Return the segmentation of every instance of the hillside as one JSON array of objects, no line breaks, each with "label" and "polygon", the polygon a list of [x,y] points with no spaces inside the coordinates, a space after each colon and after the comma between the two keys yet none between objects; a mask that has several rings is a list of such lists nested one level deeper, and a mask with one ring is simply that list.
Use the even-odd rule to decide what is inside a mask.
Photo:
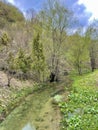
[{"label": "hillside", "polygon": [[24,21],[24,17],[23,14],[18,10],[20,9],[18,9],[12,5],[8,3],[3,3],[5,2],[0,1],[0,28],[4,27],[4,25],[8,23],[12,23]]}]

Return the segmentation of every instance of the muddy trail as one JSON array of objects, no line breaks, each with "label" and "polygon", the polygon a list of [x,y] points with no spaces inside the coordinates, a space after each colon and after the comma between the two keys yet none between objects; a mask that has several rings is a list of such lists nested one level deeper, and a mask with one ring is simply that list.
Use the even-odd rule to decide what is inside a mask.
[{"label": "muddy trail", "polygon": [[[56,87],[52,85],[53,86],[48,86],[47,88],[43,90],[39,90],[39,91],[34,93],[34,94],[29,95],[20,105],[19,107],[18,107],[14,110],[11,113],[0,125],[0,130],[60,130],[60,124],[61,116],[60,111],[57,105],[52,104],[53,96],[59,92],[59,93],[62,94],[62,90],[65,88],[61,87],[62,88],[58,87],[60,86]],[[69,94],[68,93],[63,91],[63,95],[65,94],[64,98],[65,97]],[[60,92],[59,89],[59,88],[61,89]]]}]

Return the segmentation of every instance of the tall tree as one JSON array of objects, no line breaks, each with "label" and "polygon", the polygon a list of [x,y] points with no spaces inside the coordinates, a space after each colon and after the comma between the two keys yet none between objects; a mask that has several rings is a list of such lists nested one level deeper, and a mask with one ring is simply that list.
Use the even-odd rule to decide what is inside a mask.
[{"label": "tall tree", "polygon": [[82,74],[82,70],[84,67],[85,63],[88,59],[88,54],[87,45],[85,43],[85,37],[79,35],[78,31],[77,33],[76,33],[73,35],[69,37],[69,43],[70,49],[69,47],[68,58],[67,56],[69,63],[70,61],[70,63],[77,71],[80,76]]},{"label": "tall tree", "polygon": [[17,69],[22,71],[24,74],[28,72],[30,70],[31,66],[31,58],[29,54],[25,54],[27,53],[21,48],[20,47],[18,53],[15,58],[16,67]]},{"label": "tall tree", "polygon": [[90,59],[90,64],[92,72],[96,69],[96,63],[98,48],[98,41],[97,43],[98,39],[97,37],[98,35],[98,31],[96,26],[94,25],[90,25],[87,30],[85,36],[86,40],[86,44],[88,44],[89,55]]},{"label": "tall tree", "polygon": [[40,41],[40,36],[38,33],[37,36],[34,38],[33,43],[32,55],[33,57],[33,65],[32,63],[33,71],[35,71],[36,72],[38,81],[41,81],[41,76],[45,69],[45,58],[43,52],[43,45]]},{"label": "tall tree", "polygon": [[51,70],[50,70],[55,76],[54,80],[58,80],[59,74],[59,68],[61,56],[62,50],[62,44],[63,44],[66,37],[66,31],[65,33],[67,26],[68,28],[68,19],[70,18],[70,14],[68,10],[63,6],[59,0],[48,0],[42,12],[41,13],[41,17],[43,24],[43,28],[45,28],[46,29],[48,33],[48,38],[50,34],[50,37],[52,41],[51,58],[51,63],[50,61],[51,65]]}]

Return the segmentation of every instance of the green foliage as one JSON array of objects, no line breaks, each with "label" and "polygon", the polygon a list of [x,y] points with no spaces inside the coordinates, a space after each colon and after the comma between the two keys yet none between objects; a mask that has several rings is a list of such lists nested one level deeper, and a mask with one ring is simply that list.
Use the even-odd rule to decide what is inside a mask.
[{"label": "green foliage", "polygon": [[10,39],[7,33],[5,32],[4,32],[1,37],[0,41],[2,45],[7,46],[10,40]]},{"label": "green foliage", "polygon": [[47,54],[49,58],[48,57],[50,72],[51,70],[54,74],[55,72],[55,78],[58,79],[59,75],[60,64],[62,61],[61,62],[62,57],[62,53],[66,52],[64,51],[66,50],[63,50],[64,43],[66,38],[66,30],[65,32],[67,25],[68,27],[69,18],[71,15],[71,13],[64,7],[66,6],[63,6],[59,0],[53,0],[55,1],[49,0],[47,0],[45,4],[45,6],[42,11],[41,13],[40,11],[41,18],[40,18],[42,21],[42,26],[45,28],[44,33],[44,34],[47,38],[47,43],[49,43],[47,48],[48,52]]},{"label": "green foliage", "polygon": [[31,66],[31,58],[28,54],[27,56],[24,51],[20,48],[15,60],[16,66],[16,68],[20,70],[25,73],[30,70]]},{"label": "green foliage", "polygon": [[95,80],[97,75],[98,75],[96,71],[95,73],[84,76],[77,78],[77,77],[74,79],[73,88],[72,92],[70,93],[68,102],[63,102],[59,104],[61,109],[62,115],[63,113],[63,118],[61,124],[62,122],[62,130],[97,130],[98,128],[98,110],[98,102],[97,104],[98,96],[98,90],[96,85],[97,81],[98,80]]},{"label": "green foliage", "polygon": [[16,69],[15,66],[15,58],[13,54],[13,53],[10,52],[8,56],[8,57],[7,61],[9,70],[15,70]]},{"label": "green foliage", "polygon": [[40,37],[38,33],[37,35],[33,41],[33,49],[32,50],[33,62],[32,66],[33,70],[37,72],[39,79],[40,80],[41,73],[44,72],[45,68],[45,58],[43,52],[43,45],[40,41]]},{"label": "green foliage", "polygon": [[86,65],[85,64],[88,60],[89,62],[89,57],[88,48],[87,44],[85,42],[85,38],[79,35],[78,32],[77,33],[69,37],[69,41],[70,45],[69,51],[67,55],[68,60],[70,63],[78,73],[79,74],[83,73],[82,72],[82,69],[84,69]]},{"label": "green foliage", "polygon": [[97,59],[98,53],[97,55],[98,50],[98,46],[97,41],[98,40],[97,37],[98,33],[96,28],[98,27],[96,25],[92,25],[90,26],[89,26],[85,34],[86,43],[88,46],[90,60],[90,64],[91,66],[92,72],[96,69]]}]

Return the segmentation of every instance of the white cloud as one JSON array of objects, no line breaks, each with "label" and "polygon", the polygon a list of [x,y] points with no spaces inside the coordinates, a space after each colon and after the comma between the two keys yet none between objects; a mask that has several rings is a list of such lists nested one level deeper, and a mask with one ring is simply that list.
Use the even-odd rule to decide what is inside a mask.
[{"label": "white cloud", "polygon": [[91,18],[89,19],[90,21],[94,19],[98,19],[98,0],[79,0],[78,4],[84,4],[86,8],[86,11],[93,13],[92,14]]},{"label": "white cloud", "polygon": [[6,0],[10,3],[15,4],[15,1],[13,0]]}]

